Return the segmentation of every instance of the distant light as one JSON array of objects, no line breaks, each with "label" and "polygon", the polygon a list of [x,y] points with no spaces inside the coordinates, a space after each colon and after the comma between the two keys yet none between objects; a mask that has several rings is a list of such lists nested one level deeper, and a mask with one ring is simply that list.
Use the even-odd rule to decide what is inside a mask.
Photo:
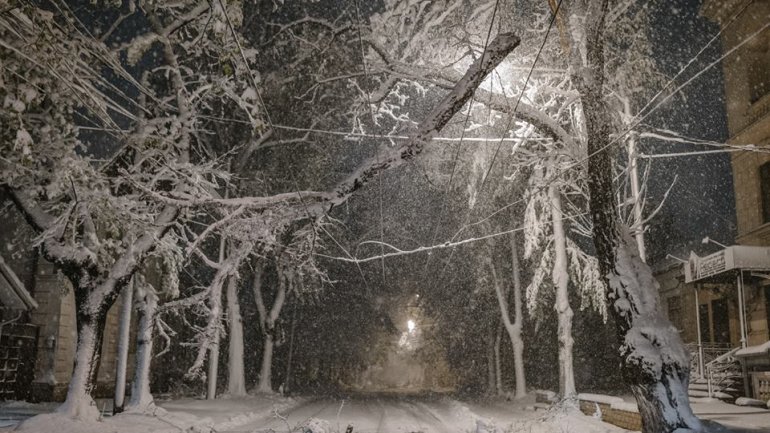
[{"label": "distant light", "polygon": [[409,321],[408,319],[407,326],[408,330],[410,333],[413,332],[416,326],[414,321],[410,319]]}]

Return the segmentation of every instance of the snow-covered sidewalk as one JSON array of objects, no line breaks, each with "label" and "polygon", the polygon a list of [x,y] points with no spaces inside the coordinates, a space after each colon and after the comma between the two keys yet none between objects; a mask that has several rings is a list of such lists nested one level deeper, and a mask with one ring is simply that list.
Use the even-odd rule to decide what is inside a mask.
[{"label": "snow-covered sidewalk", "polygon": [[761,432],[770,433],[770,410],[754,407],[738,406],[720,401],[709,401],[706,399],[692,399],[691,405],[695,414],[703,420],[713,421],[739,432],[744,430],[758,433]]},{"label": "snow-covered sidewalk", "polygon": [[[158,401],[158,406],[149,413],[137,413],[127,412],[105,418],[97,422],[84,422],[54,413],[44,413],[30,418],[18,425],[6,423],[5,427],[0,427],[0,431],[14,431],[36,433],[176,433],[182,432],[205,433],[233,430],[252,422],[272,417],[276,413],[283,413],[302,403],[303,399],[283,398],[278,396],[261,395],[242,398],[222,398],[215,400],[189,399]],[[32,414],[35,409],[51,410],[49,403],[44,405],[28,405],[24,407]]]}]

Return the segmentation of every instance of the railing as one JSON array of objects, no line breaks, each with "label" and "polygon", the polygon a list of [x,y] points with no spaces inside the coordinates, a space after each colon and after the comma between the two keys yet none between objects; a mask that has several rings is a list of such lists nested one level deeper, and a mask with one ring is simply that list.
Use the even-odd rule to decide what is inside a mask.
[{"label": "railing", "polygon": [[[728,353],[735,350],[729,343],[705,343],[700,346],[696,343],[690,343],[685,345],[691,356],[691,366],[690,370],[693,377],[697,377],[701,379],[706,379],[706,366]],[[700,365],[704,365],[704,371],[701,372]]]},{"label": "railing", "polygon": [[685,345],[691,354],[691,374],[693,384],[696,379],[705,381],[709,397],[714,397],[717,393],[734,394],[742,388],[743,377],[739,361],[734,355],[739,348],[734,348],[726,343],[709,343],[699,346],[695,343]]},{"label": "railing", "polygon": [[713,396],[715,392],[724,392],[733,389],[740,389],[739,385],[743,379],[742,373],[739,361],[734,355],[740,348],[734,348],[719,356],[705,365],[706,372],[709,396]]}]

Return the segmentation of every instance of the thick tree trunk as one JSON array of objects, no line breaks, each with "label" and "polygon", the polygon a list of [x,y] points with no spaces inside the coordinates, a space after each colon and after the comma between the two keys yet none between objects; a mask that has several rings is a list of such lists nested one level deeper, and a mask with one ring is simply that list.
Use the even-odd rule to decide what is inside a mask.
[{"label": "thick tree trunk", "polygon": [[113,415],[122,412],[124,408],[126,380],[128,361],[128,357],[131,319],[133,304],[133,295],[134,291],[133,286],[128,288],[124,291],[121,309],[119,328],[119,337],[117,355],[115,385],[113,408]]},{"label": "thick tree trunk", "polygon": [[513,324],[509,327],[507,323],[505,323],[512,345],[514,357],[515,389],[515,398],[522,398],[526,396],[526,380],[524,363],[523,358],[524,345],[522,337],[523,319],[522,288],[520,274],[520,265],[518,257],[518,252],[515,233],[511,233],[510,241],[511,245],[511,252],[513,283],[514,311],[515,316]]},{"label": "thick tree trunk", "polygon": [[207,392],[206,396],[207,400],[212,400],[216,398],[217,383],[218,375],[219,356],[220,336],[218,331],[212,338],[209,349],[209,360],[207,378]]},{"label": "thick tree trunk", "polygon": [[134,377],[132,385],[131,397],[128,406],[129,411],[147,412],[154,407],[154,400],[150,390],[150,378],[153,347],[154,325],[154,317],[157,306],[157,296],[153,293],[143,290],[138,308],[139,312],[139,316],[137,334],[137,347]]},{"label": "thick tree trunk", "polygon": [[614,144],[611,140],[613,129],[609,110],[604,100],[604,19],[608,7],[607,0],[590,2],[586,11],[585,36],[585,66],[580,58],[573,58],[573,63],[583,66],[574,68],[574,79],[581,96],[588,140],[588,184],[595,245],[601,273],[605,277],[609,309],[614,319],[621,356],[621,370],[625,381],[630,386],[638,404],[644,433],[666,433],[691,430],[702,431],[704,427],[691,411],[687,393],[689,377],[689,357],[676,330],[658,309],[658,285],[649,267],[640,259],[638,251],[625,227],[619,227],[613,184],[611,151]]},{"label": "thick tree trunk", "polygon": [[226,295],[227,295],[229,334],[228,371],[228,389],[227,391],[230,396],[246,396],[244,366],[243,327],[237,290],[238,285],[236,278],[231,277],[228,283]]},{"label": "thick tree trunk", "polygon": [[559,390],[562,398],[573,398],[576,394],[573,363],[573,349],[574,341],[572,335],[572,324],[573,312],[569,304],[568,279],[568,261],[566,249],[566,235],[563,224],[562,206],[560,193],[555,185],[551,184],[548,189],[551,208],[552,224],[554,237],[553,241],[554,249],[554,263],[552,271],[552,280],[556,290],[555,309],[557,313],[558,321],[559,363]]},{"label": "thick tree trunk", "polygon": [[262,290],[262,269],[260,264],[255,265],[255,273],[253,285],[253,289],[264,340],[263,353],[257,392],[266,393],[272,393],[272,363],[274,347],[276,344],[276,331],[275,326],[284,305],[286,299],[288,279],[279,265],[277,272],[278,274],[278,289],[275,295],[271,309],[267,311],[263,297]]},{"label": "thick tree trunk", "polygon": [[91,395],[92,390],[96,383],[102,342],[102,338],[106,320],[106,308],[99,309],[98,313],[93,315],[86,312],[87,303],[75,302],[78,304],[76,313],[77,327],[77,346],[73,371],[65,401],[59,408],[58,412],[66,415],[85,420],[94,420],[99,418],[100,413]]},{"label": "thick tree trunk", "polygon": [[264,340],[264,344],[257,392],[264,393],[272,393],[272,363],[274,344],[274,338],[272,334],[273,330],[271,330],[266,333]]},{"label": "thick tree trunk", "polygon": [[504,291],[493,262],[490,265],[496,295],[501,313],[502,322],[508,334],[512,344],[514,355],[514,367],[516,384],[515,393],[515,398],[520,398],[526,395],[526,383],[524,371],[523,356],[523,341],[521,334],[523,321],[522,316],[521,284],[519,270],[519,264],[515,239],[512,234],[511,243],[512,253],[513,283],[515,318],[513,323],[511,320],[508,296],[508,292]]}]

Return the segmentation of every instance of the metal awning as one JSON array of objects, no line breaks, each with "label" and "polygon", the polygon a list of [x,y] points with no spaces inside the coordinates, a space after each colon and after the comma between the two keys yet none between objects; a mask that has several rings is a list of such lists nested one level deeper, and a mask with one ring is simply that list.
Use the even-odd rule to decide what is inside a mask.
[{"label": "metal awning", "polygon": [[684,265],[685,282],[720,283],[735,281],[735,275],[742,271],[747,275],[751,272],[770,272],[770,248],[765,247],[735,245],[721,250],[703,257],[699,257],[692,251],[688,260]]},{"label": "metal awning", "polygon": [[27,289],[23,285],[20,280],[0,254],[0,303],[3,307],[18,310],[28,310],[35,309],[39,306]]},{"label": "metal awning", "polygon": [[[746,305],[744,291],[744,281],[745,277],[754,278],[759,277],[770,278],[770,248],[765,247],[734,245],[700,258],[692,251],[687,262],[684,265],[685,283],[728,283],[734,280],[737,293],[741,346],[741,350],[746,350],[748,341]],[[701,338],[700,320],[696,320],[698,327],[698,339],[699,347],[702,343]],[[696,317],[699,317],[699,303],[697,294],[698,290],[696,284]]]}]

